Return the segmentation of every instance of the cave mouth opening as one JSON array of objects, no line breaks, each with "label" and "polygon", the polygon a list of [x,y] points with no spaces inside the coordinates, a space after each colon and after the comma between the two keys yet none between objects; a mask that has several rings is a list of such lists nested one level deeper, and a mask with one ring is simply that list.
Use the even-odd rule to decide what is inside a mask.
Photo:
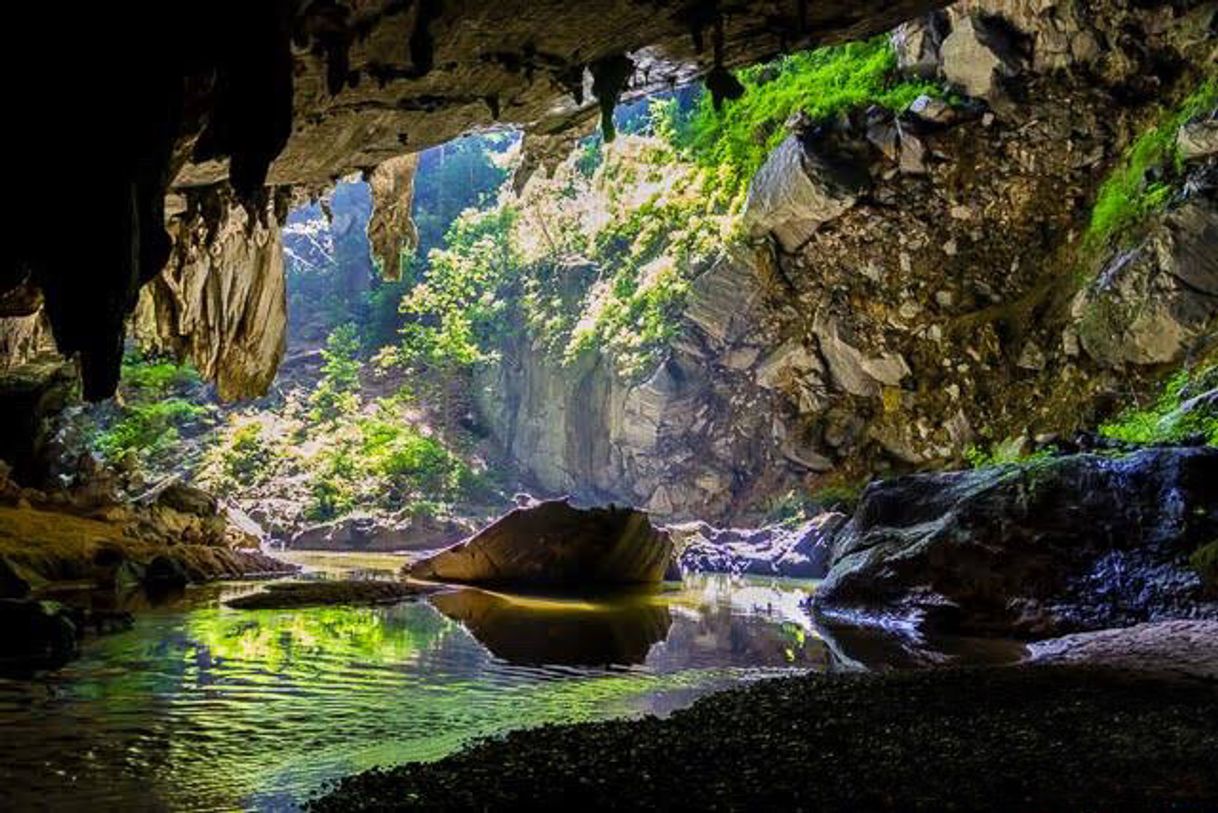
[{"label": "cave mouth opening", "polygon": [[[98,199],[123,201],[84,234],[165,219],[169,245],[152,229],[106,245],[104,271],[77,290],[18,239],[20,285],[0,297],[0,419],[14,417],[0,454],[23,450],[0,474],[0,625],[23,634],[0,639],[0,712],[14,722],[0,748],[19,800],[163,802],[166,807],[292,808],[334,778],[378,764],[443,758],[466,740],[519,727],[670,711],[726,686],[786,674],[668,722],[563,728],[484,745],[453,762],[363,775],[333,790],[339,807],[369,788],[412,794],[435,776],[448,803],[563,794],[613,770],[652,808],[699,798],[711,807],[777,790],[857,808],[859,787],[877,788],[875,800],[992,801],[997,786],[1034,807],[1141,806],[1174,787],[1185,805],[1217,799],[1211,707],[1218,635],[1218,321],[1218,91],[1212,57],[1214,3],[1054,5],[1051,14],[983,0],[910,20],[880,37],[798,52],[820,22],[862,37],[923,9],[918,1],[840,16],[830,4],[681,4],[677,15],[628,2],[611,26],[654,14],[651,47],[573,54],[569,24],[592,4],[553,3],[554,20],[506,19],[511,0],[483,16],[477,3],[307,4],[294,47],[226,61],[195,90],[165,178],[154,155]],[[84,396],[102,395],[120,370],[117,398],[89,407],[72,392],[78,373],[45,354],[48,315],[64,348],[79,354]],[[846,761],[828,778],[807,769],[809,754],[876,753],[876,731],[895,759]],[[554,735],[594,757],[551,784]],[[679,772],[638,765],[633,738],[655,737]],[[107,342],[82,352],[81,336],[106,336],[133,310],[122,356]],[[486,31],[505,43],[549,32],[553,48],[486,49]],[[241,34],[251,45],[269,25],[284,46],[286,20],[264,19]],[[293,66],[293,117],[283,132],[283,68]],[[961,691],[994,685],[1019,711]],[[651,93],[688,69],[706,84]],[[913,796],[909,767],[944,784]],[[799,672],[894,672],[858,681]],[[708,730],[734,764],[707,759]],[[294,575],[265,587],[231,579]],[[1087,732],[1063,750],[1061,730]],[[629,748],[604,750],[609,729]]]}]

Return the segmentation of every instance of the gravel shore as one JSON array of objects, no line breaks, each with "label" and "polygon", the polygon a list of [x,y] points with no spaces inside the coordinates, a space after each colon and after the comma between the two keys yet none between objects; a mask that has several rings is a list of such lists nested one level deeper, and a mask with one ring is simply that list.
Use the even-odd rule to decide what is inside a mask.
[{"label": "gravel shore", "polygon": [[766,681],[709,697],[668,718],[544,727],[478,743],[439,762],[371,771],[344,779],[308,807],[313,811],[413,809],[492,810],[524,809],[911,810],[1218,810],[1218,686],[1211,682],[1182,682],[1095,668],[1043,666],[938,670],[874,675],[816,675]]}]

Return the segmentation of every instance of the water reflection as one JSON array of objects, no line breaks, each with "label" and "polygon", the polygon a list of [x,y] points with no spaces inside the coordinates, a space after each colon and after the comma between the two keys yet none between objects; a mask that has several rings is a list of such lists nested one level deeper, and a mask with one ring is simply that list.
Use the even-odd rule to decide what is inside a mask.
[{"label": "water reflection", "polygon": [[473,588],[464,588],[430,597],[431,603],[446,616],[459,622],[495,656],[515,664],[588,666],[635,665],[645,661],[652,646],[668,634],[672,619],[668,608],[651,594],[598,597],[579,599],[510,595]]},{"label": "water reflection", "polygon": [[380,765],[439,758],[468,740],[526,726],[671,711],[713,690],[795,669],[828,669],[893,653],[860,655],[867,647],[825,636],[801,606],[811,593],[811,585],[708,577],[688,580],[678,589],[572,601],[467,590],[390,607],[241,612],[225,608],[221,602],[259,587],[244,583],[188,590],[179,603],[142,608],[131,631],[87,642],[82,659],[34,681],[0,680],[0,809],[290,809],[329,779]]}]

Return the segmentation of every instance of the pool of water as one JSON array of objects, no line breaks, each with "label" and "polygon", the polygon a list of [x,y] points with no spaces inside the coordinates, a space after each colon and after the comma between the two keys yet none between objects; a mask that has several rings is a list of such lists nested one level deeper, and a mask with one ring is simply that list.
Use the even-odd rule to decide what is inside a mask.
[{"label": "pool of water", "polygon": [[[140,604],[133,630],[87,642],[82,657],[57,672],[26,680],[0,679],[0,809],[294,809],[332,779],[379,765],[440,758],[473,739],[521,727],[672,711],[707,693],[744,681],[799,671],[882,666],[899,661],[898,650],[867,639],[842,642],[824,634],[801,607],[814,584],[719,577],[692,577],[676,588],[571,598],[462,589],[412,603],[376,608],[329,607],[287,611],[238,611],[223,606],[225,600],[261,587],[246,583],[203,586],[160,606]],[[347,557],[331,555],[303,558],[317,576],[356,572],[367,577],[392,575],[402,561],[391,557]],[[974,660],[1013,658],[1008,650],[965,649]]]}]

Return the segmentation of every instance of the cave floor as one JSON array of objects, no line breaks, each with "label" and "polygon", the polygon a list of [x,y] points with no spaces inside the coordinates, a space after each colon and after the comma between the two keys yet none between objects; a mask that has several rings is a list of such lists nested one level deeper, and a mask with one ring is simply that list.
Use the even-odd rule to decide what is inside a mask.
[{"label": "cave floor", "polygon": [[815,675],[767,681],[708,697],[668,718],[542,727],[484,741],[438,762],[363,773],[342,781],[310,807],[316,811],[391,809],[618,809],[1011,810],[1218,809],[1218,684],[1089,667],[1023,666],[962,668],[865,675]]}]

